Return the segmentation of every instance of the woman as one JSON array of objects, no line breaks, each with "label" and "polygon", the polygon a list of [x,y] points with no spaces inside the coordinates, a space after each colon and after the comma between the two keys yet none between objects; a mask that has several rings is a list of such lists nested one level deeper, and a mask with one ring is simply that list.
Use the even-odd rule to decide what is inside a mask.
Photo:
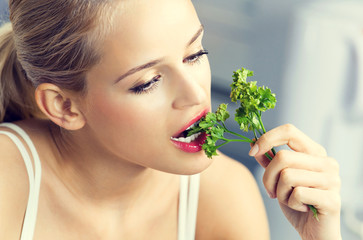
[{"label": "woman", "polygon": [[[0,139],[0,239],[81,239],[195,239],[231,239],[269,239],[268,224],[262,200],[253,177],[243,165],[221,154],[212,161],[205,156],[200,146],[205,138],[203,134],[187,140],[181,138],[182,132],[196,122],[210,110],[210,71],[206,51],[202,46],[203,28],[190,0],[93,1],[61,0],[13,0],[9,3],[11,24],[5,24],[1,29],[1,117],[3,121],[16,123],[2,125]],[[339,179],[337,162],[326,156],[325,150],[291,125],[285,125],[268,132],[256,142],[250,153],[265,168],[264,185],[272,198],[277,198],[285,215],[304,239],[340,239],[340,218]],[[262,155],[273,146],[288,144],[294,151],[280,151],[269,165]],[[315,205],[319,212],[319,222],[312,217],[307,204]],[[26,143],[26,135],[17,126],[26,132],[32,140]],[[35,176],[30,168],[31,162],[35,167]],[[31,161],[27,161],[27,153],[32,153]],[[193,175],[190,179],[179,175]]]}]

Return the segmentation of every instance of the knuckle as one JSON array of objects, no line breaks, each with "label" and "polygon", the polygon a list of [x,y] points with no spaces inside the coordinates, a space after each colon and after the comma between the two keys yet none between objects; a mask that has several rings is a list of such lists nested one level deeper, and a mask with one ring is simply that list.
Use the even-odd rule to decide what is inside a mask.
[{"label": "knuckle", "polygon": [[326,173],[325,173],[323,178],[320,179],[320,183],[319,185],[323,188],[321,189],[330,190],[334,190],[332,189],[340,190],[341,186],[341,180],[340,176],[336,174]]},{"label": "knuckle", "polygon": [[339,194],[335,192],[332,192],[326,196],[324,201],[326,205],[327,210],[331,212],[336,212],[340,211],[341,205],[341,198]]},{"label": "knuckle", "polygon": [[263,135],[259,137],[258,142],[261,143],[269,142],[269,139],[268,134],[263,134]]},{"label": "knuckle", "polygon": [[323,157],[327,156],[327,151],[326,150],[322,145],[318,144],[317,143],[317,148],[316,152],[321,156],[325,156]]},{"label": "knuckle", "polygon": [[279,162],[281,164],[285,163],[289,157],[288,156],[290,152],[287,150],[279,150],[281,151],[277,152],[274,158],[275,163],[276,162]]},{"label": "knuckle", "polygon": [[325,160],[325,162],[323,163],[325,166],[325,168],[327,168],[333,171],[334,172],[339,173],[340,169],[340,164],[339,166],[338,160],[337,162],[334,158],[330,157],[326,157]]},{"label": "knuckle", "polygon": [[295,188],[291,194],[288,200],[287,201],[287,205],[291,208],[297,210],[303,205],[303,204],[300,199],[301,199],[300,190],[298,190]]},{"label": "knuckle", "polygon": [[338,162],[338,160],[337,162],[334,158],[328,157],[329,160],[332,168],[337,172],[341,171],[340,170],[340,166]]},{"label": "knuckle", "polygon": [[291,198],[292,197],[296,199],[301,199],[303,195],[303,187],[301,187],[297,186],[299,187],[295,187],[292,192],[291,194]]},{"label": "knuckle", "polygon": [[290,182],[290,181],[292,177],[292,171],[291,173],[290,169],[286,168],[282,170],[281,169],[280,176],[279,182],[280,181],[286,184],[286,183]]},{"label": "knuckle", "polygon": [[332,180],[331,183],[332,181],[332,186],[334,186],[334,188],[341,189],[341,180],[340,176],[335,176],[335,178],[334,176]]},{"label": "knuckle", "polygon": [[292,133],[296,131],[296,127],[292,124],[290,123],[286,123],[288,124],[284,124],[282,127],[284,131],[288,133]]}]

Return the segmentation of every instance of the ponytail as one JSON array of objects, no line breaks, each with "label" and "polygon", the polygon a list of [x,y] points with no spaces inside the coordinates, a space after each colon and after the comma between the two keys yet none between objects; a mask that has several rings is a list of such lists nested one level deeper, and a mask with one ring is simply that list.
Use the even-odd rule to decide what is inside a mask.
[{"label": "ponytail", "polygon": [[11,23],[5,23],[0,28],[0,122],[7,121],[13,121],[35,117],[34,116],[40,113],[37,109],[34,97],[34,87],[30,81],[28,81],[17,59],[17,55],[14,43],[12,26]]}]

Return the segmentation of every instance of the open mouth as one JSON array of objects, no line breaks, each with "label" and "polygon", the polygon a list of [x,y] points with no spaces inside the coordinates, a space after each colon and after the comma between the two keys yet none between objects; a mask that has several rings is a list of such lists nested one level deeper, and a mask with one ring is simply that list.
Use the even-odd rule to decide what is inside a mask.
[{"label": "open mouth", "polygon": [[205,109],[204,111],[199,114],[182,128],[174,135],[171,137],[171,141],[175,147],[185,152],[190,153],[194,153],[198,152],[202,150],[202,146],[204,143],[206,139],[207,135],[205,132],[201,132],[193,134],[189,137],[188,134],[193,128],[193,127],[198,126],[198,125],[203,117],[209,112],[209,109]]},{"label": "open mouth", "polygon": [[187,128],[182,132],[176,136],[175,137],[171,137],[171,140],[180,142],[189,143],[190,143],[195,140],[202,134],[201,132],[193,134],[194,135],[188,136],[189,131],[194,127],[198,125],[201,120],[200,118],[197,122],[195,122]]}]

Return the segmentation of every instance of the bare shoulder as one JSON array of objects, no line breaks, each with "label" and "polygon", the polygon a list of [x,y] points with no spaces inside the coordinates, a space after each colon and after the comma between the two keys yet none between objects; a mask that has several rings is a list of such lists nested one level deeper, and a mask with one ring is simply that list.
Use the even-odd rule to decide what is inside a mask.
[{"label": "bare shoulder", "polygon": [[214,161],[210,167],[201,174],[200,196],[198,212],[197,229],[197,239],[269,239],[269,233],[267,219],[263,202],[257,185],[253,176],[245,166],[233,159],[232,159],[220,153],[219,157],[214,157]]},{"label": "bare shoulder", "polygon": [[[28,177],[25,165],[19,150],[9,137],[3,134],[0,134],[0,214],[0,239],[19,239],[21,228],[29,192],[29,186]],[[0,131],[5,131],[10,132],[8,128],[0,127]]]}]

